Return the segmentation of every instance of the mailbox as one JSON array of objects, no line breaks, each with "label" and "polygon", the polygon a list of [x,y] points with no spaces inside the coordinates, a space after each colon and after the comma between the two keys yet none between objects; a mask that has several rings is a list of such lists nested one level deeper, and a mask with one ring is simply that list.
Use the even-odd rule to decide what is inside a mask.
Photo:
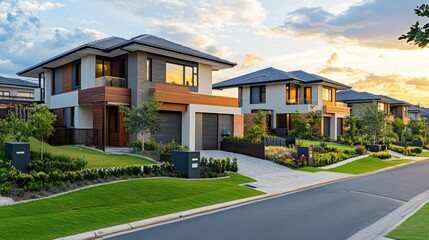
[{"label": "mailbox", "polygon": [[170,164],[171,162],[175,166],[178,171],[184,172],[187,178],[200,178],[200,152],[196,151],[197,152],[177,151],[173,151],[172,150],[171,155]]},{"label": "mailbox", "polygon": [[8,142],[5,144],[5,148],[6,156],[12,161],[12,165],[17,169],[22,171],[23,172],[29,172],[28,165],[30,161],[30,145],[29,143],[21,142]]},{"label": "mailbox", "polygon": [[300,158],[303,154],[306,157],[307,161],[307,165],[312,166],[314,162],[314,157],[313,148],[311,147],[298,147],[297,153]]}]

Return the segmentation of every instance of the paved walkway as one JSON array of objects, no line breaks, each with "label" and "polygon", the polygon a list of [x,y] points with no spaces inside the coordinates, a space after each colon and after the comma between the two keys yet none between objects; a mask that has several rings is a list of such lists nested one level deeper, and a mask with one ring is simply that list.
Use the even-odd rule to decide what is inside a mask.
[{"label": "paved walkway", "polygon": [[275,193],[288,191],[307,186],[331,181],[349,177],[350,174],[335,173],[327,172],[320,172],[312,173],[300,171],[296,171],[267,160],[252,157],[240,154],[214,150],[201,151],[201,156],[217,158],[225,158],[229,156],[232,159],[237,156],[238,160],[239,173],[257,180],[258,181],[248,184],[259,190],[268,193]]},{"label": "paved walkway", "polygon": [[351,158],[343,161],[337,162],[337,163],[322,167],[319,168],[323,169],[330,169],[338,167],[349,163],[357,160],[365,158],[369,156],[368,154],[364,155],[363,155]]},{"label": "paved walkway", "polygon": [[0,195],[0,206],[9,205],[14,204],[14,202],[12,198],[6,197],[1,197]]}]

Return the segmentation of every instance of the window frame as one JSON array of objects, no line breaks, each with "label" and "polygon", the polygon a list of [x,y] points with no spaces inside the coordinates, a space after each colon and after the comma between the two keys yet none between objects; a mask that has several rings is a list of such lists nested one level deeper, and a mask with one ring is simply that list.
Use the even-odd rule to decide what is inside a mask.
[{"label": "window frame", "polygon": [[[322,92],[322,100],[326,102],[333,102],[333,89],[331,88],[323,87]],[[324,91],[327,90],[328,90],[328,100],[325,100],[324,95]]]},{"label": "window frame", "polygon": [[[186,64],[169,61],[166,61],[166,63],[165,80],[167,84],[177,85],[181,86],[194,87],[198,87],[198,66],[193,66],[189,64]],[[182,84],[172,83],[174,82],[169,82],[167,77],[168,65],[169,64],[179,66],[183,67],[182,68]],[[192,69],[192,74],[191,72],[192,80],[192,85],[186,85],[186,69],[187,67]]]},{"label": "window frame", "polygon": [[[266,103],[266,85],[260,85],[258,86],[251,86],[250,89],[250,104],[262,104]],[[256,91],[258,92],[258,100],[257,102],[253,102],[253,92]]]},{"label": "window frame", "polygon": [[[106,76],[112,76],[112,61],[113,63],[112,59],[97,57],[96,56],[95,73],[95,78],[98,78]],[[102,63],[102,71],[101,76],[97,77],[97,61],[101,61]],[[104,65],[105,67],[105,62],[109,62],[110,64],[109,70],[109,74],[106,75],[105,69]]]},{"label": "window frame", "polygon": [[146,70],[147,70],[146,76],[146,80],[151,82],[153,81],[152,76],[152,58],[147,58],[146,64],[147,68]]}]

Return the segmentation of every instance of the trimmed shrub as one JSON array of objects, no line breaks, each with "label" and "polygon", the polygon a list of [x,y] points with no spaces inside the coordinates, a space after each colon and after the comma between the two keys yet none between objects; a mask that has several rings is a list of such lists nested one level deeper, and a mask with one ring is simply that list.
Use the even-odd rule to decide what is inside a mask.
[{"label": "trimmed shrub", "polygon": [[252,140],[247,137],[242,137],[230,136],[227,136],[223,137],[222,141],[227,142],[243,142],[250,143],[251,141]]},{"label": "trimmed shrub", "polygon": [[343,152],[329,152],[327,153],[315,154],[314,157],[314,164],[319,167],[320,167],[333,164],[344,160],[349,158],[353,156],[348,155]]},{"label": "trimmed shrub", "polygon": [[422,149],[417,147],[418,148],[410,148],[398,146],[391,144],[388,147],[388,149],[402,154],[408,156],[415,156],[417,154],[422,152]]},{"label": "trimmed shrub", "polygon": [[390,153],[387,151],[379,151],[381,152],[374,153],[369,156],[377,158],[382,159],[388,159],[392,157]]},{"label": "trimmed shrub", "polygon": [[355,149],[357,153],[357,154],[362,155],[366,153],[367,152],[367,148],[366,150],[365,146],[359,145],[355,147]]},{"label": "trimmed shrub", "polygon": [[411,148],[411,152],[417,154],[423,153],[421,152],[423,151],[422,148],[418,147],[414,148]]},{"label": "trimmed shrub", "polygon": [[31,160],[28,167],[31,171],[41,172],[62,171],[76,171],[84,169],[88,162],[82,158],[78,157],[73,158],[65,155],[56,155],[46,152],[44,154],[44,160],[40,159],[40,152],[31,152],[30,154]]},{"label": "trimmed shrub", "polygon": [[210,158],[208,159],[204,157],[202,157],[200,162],[201,170],[201,177],[205,178],[212,177],[217,177],[226,176],[225,172],[227,171],[236,172],[238,171],[238,162],[237,158],[233,158],[232,164],[229,156],[225,159],[218,159]]}]

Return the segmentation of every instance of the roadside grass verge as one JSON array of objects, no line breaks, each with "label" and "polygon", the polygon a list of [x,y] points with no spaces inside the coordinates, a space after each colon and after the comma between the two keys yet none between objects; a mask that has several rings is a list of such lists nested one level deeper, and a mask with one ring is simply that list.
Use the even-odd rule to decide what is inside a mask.
[{"label": "roadside grass verge", "polygon": [[416,156],[421,157],[429,157],[429,152],[423,152],[421,153],[416,155]]},{"label": "roadside grass verge", "polygon": [[311,172],[318,172],[323,171],[340,173],[353,174],[359,174],[371,172],[385,168],[411,162],[410,160],[382,160],[378,158],[366,157],[338,167],[330,169],[323,169],[316,167],[305,167],[296,170]]},{"label": "roadside grass verge", "polygon": [[387,237],[400,240],[425,240],[429,239],[429,203],[427,203],[418,211],[412,216],[395,229],[388,234]]},{"label": "roadside grass verge", "polygon": [[125,223],[149,218],[234,200],[260,195],[262,192],[240,186],[239,184],[255,181],[250,178],[236,174],[231,174],[230,178],[196,181],[166,178],[134,180],[104,185],[86,189],[56,197],[32,202],[0,207],[0,239],[52,239]]},{"label": "roadside grass verge", "polygon": [[[144,158],[128,155],[123,155],[109,154],[84,147],[75,145],[51,146],[45,143],[45,151],[58,155],[67,155],[73,157],[83,157],[88,163],[86,167],[87,168],[118,167],[123,167],[131,165],[146,165],[153,164],[153,162]],[[40,151],[40,142],[34,138],[30,138],[30,147],[32,151]]]},{"label": "roadside grass verge", "polygon": [[[345,145],[337,143],[327,142],[323,142],[326,143],[328,147],[335,147],[339,149],[340,150],[353,150],[354,148],[353,146]],[[298,142],[302,143],[302,146],[307,147],[312,145],[313,146],[320,145],[321,141],[303,140],[298,140],[297,138],[296,142],[298,143]]]}]

